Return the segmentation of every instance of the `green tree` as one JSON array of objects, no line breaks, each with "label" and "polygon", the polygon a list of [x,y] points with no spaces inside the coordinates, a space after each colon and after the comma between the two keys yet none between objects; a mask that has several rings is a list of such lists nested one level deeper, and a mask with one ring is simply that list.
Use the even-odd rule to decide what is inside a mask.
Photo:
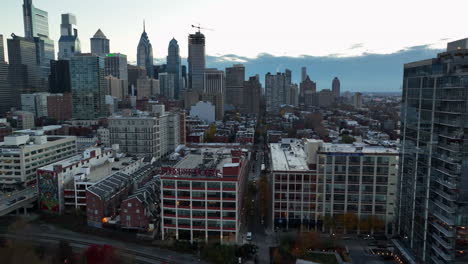
[{"label": "green tree", "polygon": [[215,135],[217,131],[215,123],[211,123],[207,131],[205,133],[205,141],[208,142],[213,142]]}]

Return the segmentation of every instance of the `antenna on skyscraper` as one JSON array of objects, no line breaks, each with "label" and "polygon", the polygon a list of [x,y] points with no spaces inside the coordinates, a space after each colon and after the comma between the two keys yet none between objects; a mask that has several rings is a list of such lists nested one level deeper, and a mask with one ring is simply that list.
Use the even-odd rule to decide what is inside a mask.
[{"label": "antenna on skyscraper", "polygon": [[143,21],[143,30],[145,33],[145,18]]},{"label": "antenna on skyscraper", "polygon": [[213,31],[213,29],[201,27],[199,23],[198,26],[192,25],[190,26],[193,28],[197,28],[199,33],[200,33],[201,28],[202,29],[205,30],[207,30]]}]

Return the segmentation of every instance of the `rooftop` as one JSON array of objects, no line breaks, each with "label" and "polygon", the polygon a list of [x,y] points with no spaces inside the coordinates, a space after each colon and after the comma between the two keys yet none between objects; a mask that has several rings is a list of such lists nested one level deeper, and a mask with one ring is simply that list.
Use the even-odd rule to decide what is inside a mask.
[{"label": "rooftop", "polygon": [[371,146],[363,143],[345,144],[323,143],[319,152],[324,152],[355,153],[357,152],[365,154],[398,154],[398,152],[395,148],[391,148],[380,146]]},{"label": "rooftop", "polygon": [[277,171],[305,171],[309,170],[306,160],[307,156],[303,148],[302,142],[299,140],[294,140],[293,144],[275,143],[270,144],[271,155],[272,159],[272,170]]}]

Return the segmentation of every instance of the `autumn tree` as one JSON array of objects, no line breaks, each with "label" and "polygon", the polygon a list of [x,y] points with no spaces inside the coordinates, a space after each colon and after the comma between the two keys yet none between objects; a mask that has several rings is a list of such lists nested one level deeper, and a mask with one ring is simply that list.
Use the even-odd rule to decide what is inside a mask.
[{"label": "autumn tree", "polygon": [[205,133],[205,141],[208,142],[212,142],[214,139],[216,132],[217,132],[215,123],[214,123],[210,124],[210,125],[208,129]]},{"label": "autumn tree", "polygon": [[262,216],[266,216],[268,213],[268,209],[270,204],[271,198],[271,189],[266,175],[262,175],[258,183],[258,188],[260,196],[260,201]]},{"label": "autumn tree", "polygon": [[296,241],[296,245],[295,247],[299,249],[302,253],[306,253],[308,249],[315,249],[319,247],[320,245],[320,236],[318,233],[314,232],[300,232],[297,237]]},{"label": "autumn tree", "polygon": [[358,219],[356,215],[356,214],[347,212],[349,213],[347,213],[344,214],[344,222],[345,232],[351,232],[355,230],[357,228],[358,224]]}]

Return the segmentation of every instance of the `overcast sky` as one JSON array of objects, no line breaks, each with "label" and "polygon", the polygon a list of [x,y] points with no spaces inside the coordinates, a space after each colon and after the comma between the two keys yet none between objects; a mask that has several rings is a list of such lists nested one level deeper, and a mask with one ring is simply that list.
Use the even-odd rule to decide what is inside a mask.
[{"label": "overcast sky", "polygon": [[[319,56],[349,56],[360,55],[365,52],[383,54],[392,53],[405,48],[420,45],[430,45],[435,48],[444,47],[447,41],[467,37],[466,24],[466,11],[468,7],[468,0],[397,0],[387,1],[365,0],[291,0],[287,1],[267,0],[73,0],[32,0],[35,6],[49,12],[49,27],[51,38],[58,42],[61,14],[71,12],[77,16],[79,33],[83,52],[89,51],[89,39],[99,27],[110,40],[111,51],[128,54],[129,60],[135,60],[136,48],[142,29],[142,20],[146,19],[146,29],[152,44],[155,58],[164,58],[167,54],[167,46],[171,38],[175,37],[179,42],[182,56],[187,57],[187,35],[194,31],[189,25],[199,23],[203,26],[214,30],[205,30],[207,55],[217,56],[231,54],[253,58],[262,53],[266,53],[278,56],[298,56],[302,55]],[[8,36],[13,32],[18,35],[24,35],[22,15],[22,0],[1,0],[0,9],[0,34]]]}]

